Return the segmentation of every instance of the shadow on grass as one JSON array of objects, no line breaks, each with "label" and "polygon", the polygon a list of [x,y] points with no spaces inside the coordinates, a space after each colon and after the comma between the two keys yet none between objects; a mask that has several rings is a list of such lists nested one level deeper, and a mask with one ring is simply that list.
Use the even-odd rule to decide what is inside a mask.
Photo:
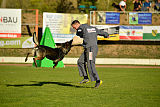
[{"label": "shadow on grass", "polygon": [[73,84],[66,82],[43,82],[29,81],[32,82],[36,82],[33,84],[17,84],[13,85],[9,84],[6,84],[7,87],[11,86],[18,87],[31,86],[42,86],[46,84],[54,84],[62,86],[72,87],[79,88],[93,88],[91,87],[84,86],[74,85]]}]

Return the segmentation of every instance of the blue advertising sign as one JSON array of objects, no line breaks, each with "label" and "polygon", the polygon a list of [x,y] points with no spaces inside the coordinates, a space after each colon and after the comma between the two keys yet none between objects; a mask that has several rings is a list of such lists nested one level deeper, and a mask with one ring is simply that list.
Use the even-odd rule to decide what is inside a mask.
[{"label": "blue advertising sign", "polygon": [[138,13],[138,24],[152,24],[152,13]]},{"label": "blue advertising sign", "polygon": [[106,24],[119,24],[120,22],[120,13],[112,12],[106,12]]}]

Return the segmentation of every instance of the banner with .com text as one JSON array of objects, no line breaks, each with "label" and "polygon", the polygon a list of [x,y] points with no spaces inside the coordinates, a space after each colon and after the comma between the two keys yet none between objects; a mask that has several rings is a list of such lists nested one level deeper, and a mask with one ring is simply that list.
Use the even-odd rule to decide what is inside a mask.
[{"label": "banner with .com text", "polygon": [[31,48],[35,47],[35,44],[33,42],[33,38],[31,37],[23,37],[19,38],[1,38],[0,41],[0,48]]}]

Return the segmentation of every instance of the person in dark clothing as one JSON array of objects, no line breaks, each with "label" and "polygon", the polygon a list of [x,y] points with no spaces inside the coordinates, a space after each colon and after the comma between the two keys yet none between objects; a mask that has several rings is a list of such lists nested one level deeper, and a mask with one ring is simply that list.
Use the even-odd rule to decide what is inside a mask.
[{"label": "person in dark clothing", "polygon": [[141,7],[142,6],[144,1],[145,0],[139,0],[140,2]]},{"label": "person in dark clothing", "polygon": [[77,20],[74,20],[71,25],[76,31],[77,29],[77,31],[76,35],[80,37],[81,38],[83,38],[83,43],[84,51],[80,57],[77,62],[78,67],[80,76],[82,76],[85,78],[79,83],[85,83],[89,82],[89,80],[87,72],[87,67],[88,69],[88,71],[91,81],[96,81],[95,88],[98,88],[102,83],[102,79],[101,81],[96,70],[95,65],[95,60],[98,52],[97,39],[97,35],[104,36],[105,38],[109,37],[109,34],[108,33],[103,31],[104,30],[100,30],[95,27],[90,26],[86,24],[79,24],[81,23]]},{"label": "person in dark clothing", "polygon": [[142,11],[149,11],[149,10],[151,7],[151,2],[149,0],[145,0],[145,2],[144,2],[142,7],[141,10]]},{"label": "person in dark clothing", "polygon": [[134,5],[134,10],[132,11],[140,11],[141,7],[141,5],[139,1],[137,0],[135,0],[133,1]]},{"label": "person in dark clothing", "polygon": [[155,3],[154,8],[156,11],[160,11],[160,0],[159,0]]},{"label": "person in dark clothing", "polygon": [[122,2],[121,0],[119,4],[120,10],[121,11],[125,11],[126,9],[126,1],[128,0],[122,0]]},{"label": "person in dark clothing", "polygon": [[123,13],[126,9],[126,0],[124,0],[120,1],[120,3],[118,5],[115,3],[112,4],[113,7],[117,9],[119,10],[117,11],[123,11]]}]

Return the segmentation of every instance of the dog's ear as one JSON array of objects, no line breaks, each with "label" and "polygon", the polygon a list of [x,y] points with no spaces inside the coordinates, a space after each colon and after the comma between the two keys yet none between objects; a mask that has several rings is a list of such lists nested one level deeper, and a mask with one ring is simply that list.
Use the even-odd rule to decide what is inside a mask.
[{"label": "dog's ear", "polygon": [[37,45],[39,46],[39,43],[36,37],[36,32],[34,32],[33,35],[33,42]]}]

